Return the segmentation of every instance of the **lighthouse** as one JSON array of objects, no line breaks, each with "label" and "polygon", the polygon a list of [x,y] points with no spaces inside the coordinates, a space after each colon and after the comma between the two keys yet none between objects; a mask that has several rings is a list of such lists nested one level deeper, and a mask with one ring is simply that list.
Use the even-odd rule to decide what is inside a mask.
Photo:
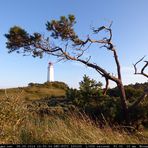
[{"label": "lighthouse", "polygon": [[47,82],[53,82],[54,80],[54,70],[53,63],[51,62],[48,63],[47,77]]}]

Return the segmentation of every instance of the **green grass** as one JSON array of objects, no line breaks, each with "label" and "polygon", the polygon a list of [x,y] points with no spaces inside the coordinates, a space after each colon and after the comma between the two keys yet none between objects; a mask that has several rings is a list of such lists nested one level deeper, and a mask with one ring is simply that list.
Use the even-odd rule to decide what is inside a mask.
[{"label": "green grass", "polygon": [[25,100],[27,101],[31,101],[40,99],[46,97],[52,97],[50,96],[58,97],[65,96],[65,90],[60,88],[55,88],[49,87],[45,85],[40,84],[39,86],[31,86],[19,88],[15,88],[5,89],[6,90],[2,89],[0,91],[0,97],[6,97],[4,96],[13,97],[11,96],[16,97],[19,95],[17,94],[22,94],[18,96],[20,97],[20,98]]},{"label": "green grass", "polygon": [[24,99],[20,99],[21,93],[18,95],[6,98],[8,97],[0,97],[0,144],[39,144],[37,143],[44,144],[101,144],[128,144],[132,143],[137,144],[147,144],[148,140],[144,134],[145,133],[138,133],[131,135],[126,132],[123,128],[117,127],[112,128],[106,124],[105,128],[100,129],[98,125],[91,120],[86,115],[82,114],[78,115],[74,113],[70,113],[64,114],[61,113],[61,108],[56,106],[53,110],[58,112],[58,114],[48,115],[43,116],[39,115],[34,112],[29,112],[27,106],[27,105],[24,101]]}]

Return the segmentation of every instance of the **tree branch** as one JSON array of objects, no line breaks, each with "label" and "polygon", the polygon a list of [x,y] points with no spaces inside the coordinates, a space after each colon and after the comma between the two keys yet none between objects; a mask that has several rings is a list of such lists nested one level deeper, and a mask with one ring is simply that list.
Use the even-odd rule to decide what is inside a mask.
[{"label": "tree branch", "polygon": [[105,44],[101,47],[104,47],[108,49],[109,50],[113,51],[114,56],[117,67],[118,79],[122,80],[120,79],[122,79],[121,76],[120,64],[118,58],[116,50],[115,51],[114,46],[111,41],[112,39],[112,30],[111,29],[112,21],[109,27],[107,27],[103,26],[98,28],[99,29],[94,30],[96,29],[93,29],[94,33],[97,33],[103,30],[107,30],[109,33],[109,38],[108,39],[106,38],[102,40],[91,40],[89,37],[86,41],[88,42],[89,41],[92,43],[96,43]]},{"label": "tree branch", "polygon": [[115,49],[113,49],[114,56],[117,67],[118,79],[122,80],[120,79],[122,79],[121,76],[121,70],[120,65],[117,54]]},{"label": "tree branch", "polygon": [[121,82],[120,81],[119,79],[111,75],[109,74],[111,73],[109,73],[104,69],[99,66],[88,62],[81,59],[78,59],[76,60],[88,66],[89,67],[93,68],[98,72],[103,74],[100,75],[102,75],[108,79],[112,80],[117,83]]},{"label": "tree branch", "polygon": [[138,63],[140,63],[145,57],[146,56],[143,57],[134,64],[133,64],[135,72],[134,74],[137,74],[142,75],[148,78],[148,74],[144,73],[144,71],[148,65],[148,61],[144,61],[145,63],[146,64],[142,67],[141,72],[138,72],[137,67],[136,67]]},{"label": "tree branch", "polygon": [[130,111],[135,108],[138,104],[148,96],[148,93],[147,93],[143,95],[138,99],[137,98],[137,102],[136,100],[135,103],[128,108],[129,110]]},{"label": "tree branch", "polygon": [[105,79],[106,81],[106,85],[103,92],[103,96],[104,94],[105,96],[108,89],[109,81],[106,77]]},{"label": "tree branch", "polygon": [[[134,64],[133,64],[135,72],[134,74],[137,74],[142,75],[148,78],[148,75],[145,73],[144,72],[145,69],[148,65],[148,61],[145,61],[143,62],[147,62],[146,63],[141,70],[141,72],[137,72],[137,67],[136,67],[139,62],[140,64],[141,60],[142,62],[144,58],[145,58],[145,56],[143,57]],[[142,95],[139,99],[138,98],[136,102],[135,100],[135,103],[132,103],[134,104],[129,107],[129,111],[135,108],[140,102],[146,98],[147,98],[148,94],[147,91],[146,93]]]}]

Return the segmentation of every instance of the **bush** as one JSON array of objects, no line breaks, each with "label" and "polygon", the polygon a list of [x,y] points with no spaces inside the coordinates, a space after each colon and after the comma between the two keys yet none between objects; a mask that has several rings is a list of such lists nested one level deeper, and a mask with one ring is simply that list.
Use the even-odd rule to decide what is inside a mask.
[{"label": "bush", "polygon": [[71,101],[73,101],[77,99],[78,97],[79,99],[80,94],[79,90],[71,88],[69,88],[68,90],[67,88],[66,94],[66,98]]},{"label": "bush", "polygon": [[[48,115],[40,116],[33,112],[29,112],[26,104],[20,99],[20,95],[16,98],[12,97],[6,98],[7,97],[1,98],[0,113],[0,143],[3,144],[62,144],[99,144],[113,144],[118,143],[127,144],[132,143],[138,144],[142,143],[143,144],[148,142],[148,140],[138,135],[129,135],[122,129],[116,127],[114,130],[109,126],[105,124],[103,129],[99,129],[98,124],[96,124],[86,115],[81,113],[76,114],[73,108],[72,113],[67,114],[67,115],[63,113],[63,108],[59,106],[51,108],[52,117]],[[47,106],[43,106],[45,110]],[[38,112],[40,109],[38,107]]]},{"label": "bush", "polygon": [[68,89],[68,85],[63,82],[53,81],[55,82],[45,82],[43,85],[50,88],[57,88],[67,90]]}]

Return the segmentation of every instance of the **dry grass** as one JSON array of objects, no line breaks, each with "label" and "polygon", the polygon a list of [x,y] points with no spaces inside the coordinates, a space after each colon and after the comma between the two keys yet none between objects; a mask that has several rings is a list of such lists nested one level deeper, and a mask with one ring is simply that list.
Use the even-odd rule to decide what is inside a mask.
[{"label": "dry grass", "polygon": [[48,116],[41,117],[34,113],[30,113],[27,109],[25,104],[21,99],[21,93],[16,97],[4,97],[0,99],[0,144],[36,144],[40,143],[45,144],[72,144],[91,144],[89,143],[98,144],[113,144],[118,143],[122,144],[131,143],[148,143],[148,139],[145,139],[140,136],[133,135],[129,135],[123,130],[113,130],[111,127],[107,126],[103,129],[101,129],[94,123],[85,115],[78,116],[75,114],[68,115]]},{"label": "dry grass", "polygon": [[[51,88],[48,88],[44,86],[39,87],[35,86],[31,86],[33,87],[16,88],[14,88],[6,89],[7,93],[8,96],[11,97],[17,97],[19,91],[20,92],[22,91],[20,98],[25,100],[30,101],[37,100],[41,98],[54,96],[56,97],[65,96],[65,91],[64,89],[54,88],[55,89]],[[4,97],[6,96],[5,91],[5,89],[0,89],[0,98]]]}]

